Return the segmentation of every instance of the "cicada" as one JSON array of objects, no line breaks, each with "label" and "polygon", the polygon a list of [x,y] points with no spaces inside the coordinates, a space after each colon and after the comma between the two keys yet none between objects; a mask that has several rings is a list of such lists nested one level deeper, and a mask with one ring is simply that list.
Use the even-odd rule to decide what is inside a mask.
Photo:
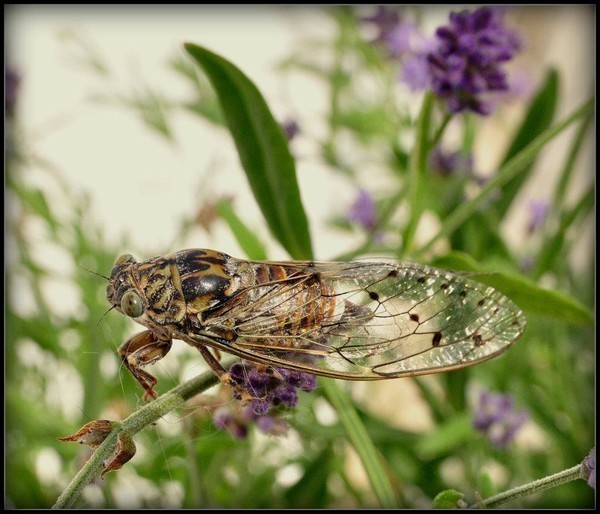
[{"label": "cicada", "polygon": [[145,398],[155,398],[156,379],[142,368],[165,357],[176,338],[198,349],[211,368],[222,378],[228,375],[209,348],[229,353],[258,364],[349,380],[372,380],[421,375],[457,369],[484,361],[506,350],[524,331],[526,319],[522,311],[505,295],[462,274],[417,264],[390,261],[316,262],[309,261],[257,262],[239,259],[209,249],[189,249],[139,262],[127,253],[116,260],[107,288],[107,299],[114,308],[148,329],[128,339],[119,349],[123,363],[145,390]]}]

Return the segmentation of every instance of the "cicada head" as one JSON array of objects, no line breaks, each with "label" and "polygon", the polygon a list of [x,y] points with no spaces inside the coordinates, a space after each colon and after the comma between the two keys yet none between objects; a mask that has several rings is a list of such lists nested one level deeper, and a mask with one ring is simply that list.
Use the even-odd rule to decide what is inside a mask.
[{"label": "cicada head", "polygon": [[125,254],[116,259],[107,288],[107,299],[115,309],[145,326],[152,328],[179,323],[185,317],[185,303],[181,289],[181,284],[178,270],[173,260],[165,257],[157,257],[138,263],[130,254]]},{"label": "cicada head", "polygon": [[130,254],[124,254],[117,258],[113,267],[106,292],[107,299],[111,305],[119,311],[128,316],[134,318],[141,316],[145,310],[146,306],[142,297],[136,288],[132,271],[136,261]]}]

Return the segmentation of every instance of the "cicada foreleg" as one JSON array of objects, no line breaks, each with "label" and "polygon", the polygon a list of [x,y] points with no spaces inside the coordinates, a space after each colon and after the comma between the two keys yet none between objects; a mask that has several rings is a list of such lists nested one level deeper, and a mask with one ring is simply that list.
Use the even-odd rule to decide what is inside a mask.
[{"label": "cicada foreleg", "polygon": [[146,401],[157,398],[157,394],[153,388],[157,381],[155,377],[140,368],[155,362],[163,358],[169,351],[172,345],[172,339],[160,339],[156,333],[150,330],[146,330],[133,336],[120,346],[119,353],[125,366],[145,390],[143,399]]},{"label": "cicada foreleg", "polygon": [[222,383],[234,389],[242,400],[248,401],[254,398],[244,389],[240,387],[230,374],[221,364],[218,359],[220,352],[216,351],[217,357],[214,356],[202,338],[196,335],[193,335],[186,340],[190,345],[198,349],[204,359],[211,369],[219,378]]}]

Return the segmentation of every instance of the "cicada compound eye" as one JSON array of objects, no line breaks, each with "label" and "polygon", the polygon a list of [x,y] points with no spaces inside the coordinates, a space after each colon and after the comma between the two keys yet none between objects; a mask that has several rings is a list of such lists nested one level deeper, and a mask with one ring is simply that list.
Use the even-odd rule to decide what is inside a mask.
[{"label": "cicada compound eye", "polygon": [[135,291],[131,290],[125,293],[122,297],[121,302],[121,309],[124,314],[130,317],[135,318],[141,315],[143,311],[143,303],[139,295]]},{"label": "cicada compound eye", "polygon": [[123,254],[118,257],[115,261],[114,266],[118,266],[123,264],[127,262],[135,262],[135,261],[134,257],[130,254]]}]

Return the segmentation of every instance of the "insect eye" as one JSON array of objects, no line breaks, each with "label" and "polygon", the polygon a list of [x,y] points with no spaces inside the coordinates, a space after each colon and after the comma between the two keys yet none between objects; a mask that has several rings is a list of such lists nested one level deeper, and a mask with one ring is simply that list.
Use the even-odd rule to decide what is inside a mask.
[{"label": "insect eye", "polygon": [[114,265],[117,266],[125,263],[129,261],[134,262],[135,262],[135,260],[131,254],[123,254],[116,259]]},{"label": "insect eye", "polygon": [[143,311],[143,305],[142,301],[140,297],[136,292],[132,291],[128,291],[122,296],[121,303],[121,309],[125,315],[133,318],[137,317],[141,315]]}]

